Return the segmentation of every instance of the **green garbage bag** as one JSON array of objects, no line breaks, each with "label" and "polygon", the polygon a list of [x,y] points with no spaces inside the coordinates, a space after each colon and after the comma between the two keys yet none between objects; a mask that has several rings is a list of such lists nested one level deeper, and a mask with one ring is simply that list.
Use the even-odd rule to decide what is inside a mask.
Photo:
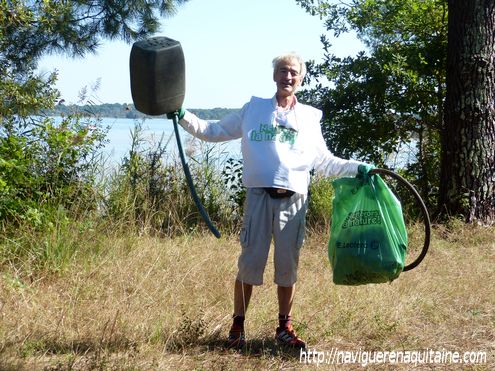
[{"label": "green garbage bag", "polygon": [[333,187],[335,191],[330,236],[328,247],[328,254],[333,272],[333,283],[343,285],[356,285],[389,282],[397,278],[404,268],[407,245],[407,235],[400,202],[378,174],[365,179],[359,178],[341,178],[333,181]]}]

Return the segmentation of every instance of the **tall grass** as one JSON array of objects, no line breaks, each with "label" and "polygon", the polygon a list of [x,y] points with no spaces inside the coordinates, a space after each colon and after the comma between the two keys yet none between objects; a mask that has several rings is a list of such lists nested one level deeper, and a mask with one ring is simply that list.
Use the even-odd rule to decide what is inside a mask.
[{"label": "tall grass", "polygon": [[[255,289],[246,322],[248,341],[246,349],[237,354],[222,347],[230,325],[232,309],[232,289],[239,249],[237,238],[226,236],[219,240],[209,235],[168,238],[126,236],[100,237],[99,254],[73,260],[63,273],[39,275],[34,279],[20,276],[13,267],[3,269],[0,287],[2,315],[0,319],[0,369],[245,369],[299,369],[300,354],[277,346],[273,339],[277,318],[276,286],[272,283],[273,269],[271,262],[267,267],[264,285]],[[326,255],[327,236],[315,234],[310,236],[303,247],[294,308],[295,327],[312,349],[320,351],[341,350],[415,350],[484,351],[488,356],[486,364],[477,365],[474,369],[489,370],[494,364],[495,290],[493,264],[495,260],[494,230],[457,226],[452,231],[440,226],[435,229],[432,248],[425,261],[416,269],[402,274],[397,280],[389,284],[354,287],[336,286],[331,283],[331,271]],[[386,369],[396,369],[397,365],[381,365]],[[410,369],[411,365],[399,365],[401,369]],[[435,367],[422,364],[418,369]],[[447,370],[456,365],[445,365]]]}]

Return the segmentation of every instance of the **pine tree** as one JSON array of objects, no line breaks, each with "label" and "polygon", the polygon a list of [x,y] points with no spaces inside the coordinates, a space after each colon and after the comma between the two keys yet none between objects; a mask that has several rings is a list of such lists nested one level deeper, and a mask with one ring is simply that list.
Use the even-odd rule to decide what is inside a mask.
[{"label": "pine tree", "polygon": [[170,16],[176,13],[178,6],[188,0],[145,0],[125,1],[103,0],[39,0],[31,1],[9,0],[0,0],[0,65],[4,70],[9,67],[22,71],[32,66],[42,55],[50,53],[62,53],[70,56],[83,55],[95,51],[102,39],[121,39],[129,42],[145,37],[158,31],[161,17]]}]

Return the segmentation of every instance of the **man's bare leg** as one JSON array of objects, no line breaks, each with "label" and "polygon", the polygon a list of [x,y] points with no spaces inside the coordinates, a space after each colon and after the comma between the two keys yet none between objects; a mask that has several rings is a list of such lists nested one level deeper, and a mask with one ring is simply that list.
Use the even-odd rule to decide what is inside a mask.
[{"label": "man's bare leg", "polygon": [[244,283],[236,279],[234,287],[234,313],[232,326],[229,333],[228,346],[230,348],[241,348],[245,345],[244,324],[245,314],[249,304],[252,292],[252,285]]},{"label": "man's bare leg", "polygon": [[252,292],[253,286],[249,284],[244,283],[236,279],[234,289],[234,316],[242,316],[244,317],[248,307],[250,300]]},{"label": "man's bare leg", "polygon": [[293,300],[295,292],[295,285],[288,287],[278,286],[277,291],[279,307],[279,314],[282,315],[289,316],[291,315]]}]

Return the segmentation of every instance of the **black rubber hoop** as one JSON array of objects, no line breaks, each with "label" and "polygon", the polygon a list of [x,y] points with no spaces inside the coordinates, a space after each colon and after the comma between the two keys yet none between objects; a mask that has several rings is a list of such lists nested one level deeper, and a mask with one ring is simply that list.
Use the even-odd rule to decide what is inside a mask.
[{"label": "black rubber hoop", "polygon": [[424,228],[425,238],[423,247],[418,257],[411,263],[405,266],[403,270],[404,271],[412,270],[419,265],[426,255],[430,244],[431,232],[431,226],[429,214],[425,204],[419,194],[414,187],[414,186],[402,177],[394,172],[389,170],[376,168],[369,171],[369,175],[380,174],[387,175],[397,180],[406,187],[406,188],[410,190],[419,205],[423,215],[424,221]]},{"label": "black rubber hoop", "polygon": [[181,142],[180,137],[178,126],[178,119],[177,115],[174,115],[173,120],[175,134],[179,153],[185,175],[188,186],[192,197],[203,219],[207,225],[209,229],[215,237],[219,238],[222,236],[218,230],[213,224],[207,212],[201,202],[197,194],[190,172],[189,167],[186,161]]}]

